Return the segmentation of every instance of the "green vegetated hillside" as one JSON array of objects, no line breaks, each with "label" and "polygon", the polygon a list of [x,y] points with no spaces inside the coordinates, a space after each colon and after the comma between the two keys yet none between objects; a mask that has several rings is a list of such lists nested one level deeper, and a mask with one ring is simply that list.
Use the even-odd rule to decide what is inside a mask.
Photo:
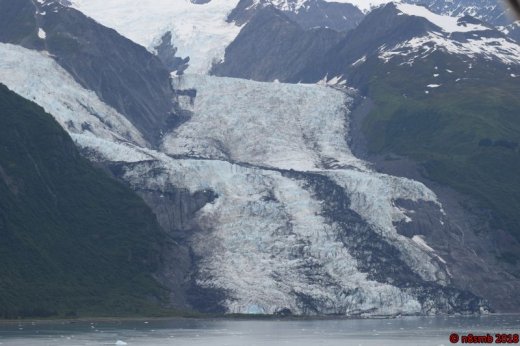
[{"label": "green vegetated hillside", "polygon": [[[471,65],[456,59],[447,60],[445,55],[438,55],[411,65],[383,64],[379,63],[369,64],[364,69],[373,69],[367,84],[367,93],[375,102],[375,108],[364,122],[363,129],[369,140],[369,149],[374,153],[392,152],[410,157],[423,164],[429,178],[477,198],[482,208],[479,213],[490,212],[488,216],[493,227],[505,230],[520,238],[520,78],[514,78],[506,67],[485,63]],[[507,259],[514,262],[520,259],[520,254],[511,254]],[[426,87],[433,84],[440,87]]]},{"label": "green vegetated hillside", "polygon": [[80,156],[71,139],[52,118],[38,106],[22,98],[0,84],[0,318],[63,316],[148,314],[156,312],[166,293],[151,276],[160,263],[159,255],[163,236],[154,216],[142,200],[128,189]]}]

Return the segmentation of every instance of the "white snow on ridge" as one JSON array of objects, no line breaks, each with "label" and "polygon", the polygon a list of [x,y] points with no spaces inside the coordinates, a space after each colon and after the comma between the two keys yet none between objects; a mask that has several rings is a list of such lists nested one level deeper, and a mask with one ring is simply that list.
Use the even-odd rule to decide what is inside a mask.
[{"label": "white snow on ridge", "polygon": [[324,0],[328,2],[344,3],[348,3],[353,5],[359,8],[362,12],[367,13],[374,9],[375,8],[391,2],[397,3],[401,1],[399,0]]},{"label": "white snow on ridge", "polygon": [[114,29],[124,36],[152,51],[159,43],[164,34],[171,31],[172,35],[172,45],[178,48],[177,55],[181,57],[190,57],[190,66],[186,72],[193,73],[207,73],[214,62],[222,60],[225,53],[225,49],[238,35],[240,28],[233,23],[226,22],[227,16],[238,5],[238,0],[213,0],[205,4],[194,4],[188,0],[72,0],[72,6],[106,26]]},{"label": "white snow on ridge", "polygon": [[45,111],[53,115],[63,128],[72,133],[81,134],[90,132],[96,136],[114,141],[127,141],[143,146],[147,145],[141,134],[127,119],[112,108],[102,102],[93,91],[86,90],[80,85],[48,55],[13,45],[0,43],[0,82],[15,92],[43,107]]},{"label": "white snow on ridge", "polygon": [[[373,9],[382,5],[386,4],[390,2],[398,2],[401,0],[325,0],[326,2],[341,3],[347,3],[352,5],[358,8],[364,13],[368,13]],[[302,8],[308,7],[309,0],[269,0],[267,1],[277,8],[283,11],[298,12]],[[263,0],[255,0],[255,4],[259,3]]]},{"label": "white snow on ridge", "polygon": [[[301,8],[305,6],[308,1],[309,0],[269,0],[269,2],[275,6],[277,8],[283,11],[289,11],[298,12]],[[259,3],[260,0],[256,0],[256,3]]]},{"label": "white snow on ridge", "polygon": [[399,3],[396,6],[401,12],[411,16],[416,16],[425,18],[442,29],[443,31],[451,33],[454,32],[464,32],[486,30],[490,29],[482,25],[475,24],[471,24],[459,25],[457,20],[460,18],[441,15],[435,14],[425,7],[416,5]]},{"label": "white snow on ridge", "polygon": [[513,41],[506,38],[490,38],[484,37],[472,39],[467,39],[467,41],[456,41],[446,37],[440,33],[430,33],[430,34],[412,39],[399,44],[393,47],[381,47],[379,58],[387,62],[396,57],[402,57],[407,58],[406,64],[411,64],[420,59],[427,57],[437,50],[445,51],[452,54],[463,55],[473,59],[482,58],[488,60],[497,60],[507,64],[520,64],[520,45]]}]

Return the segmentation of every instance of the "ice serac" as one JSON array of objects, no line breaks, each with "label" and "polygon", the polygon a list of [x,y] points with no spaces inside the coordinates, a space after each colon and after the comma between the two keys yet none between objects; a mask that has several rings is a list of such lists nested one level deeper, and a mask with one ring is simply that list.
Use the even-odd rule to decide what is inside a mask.
[{"label": "ice serac", "polygon": [[[196,284],[207,289],[218,288],[227,297],[220,302],[227,311],[271,313],[286,311],[301,314],[337,313],[342,315],[453,312],[460,308],[479,310],[479,302],[473,296],[450,287],[451,278],[445,262],[440,256],[412,239],[398,234],[394,224],[409,219],[413,213],[395,205],[397,199],[431,202],[441,208],[432,192],[420,183],[373,172],[350,152],[345,134],[349,131],[348,114],[354,95],[347,90],[341,91],[318,85],[290,85],[275,83],[263,83],[227,78],[185,75],[174,80],[175,90],[197,90],[197,97],[186,96],[181,103],[192,111],[192,118],[165,137],[162,150],[174,157],[197,157],[194,167],[183,161],[186,168],[195,170],[197,174],[186,174],[186,169],[176,169],[163,174],[163,184],[184,185],[195,176],[191,190],[212,189],[219,198],[199,211],[197,222],[203,231],[190,239],[195,253],[200,259],[197,268]],[[142,184],[142,172],[126,171],[125,179]]]}]

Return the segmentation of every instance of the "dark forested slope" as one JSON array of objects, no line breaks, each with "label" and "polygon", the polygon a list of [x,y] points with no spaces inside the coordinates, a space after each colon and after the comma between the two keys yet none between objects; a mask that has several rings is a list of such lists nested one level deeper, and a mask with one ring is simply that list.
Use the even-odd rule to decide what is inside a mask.
[{"label": "dark forested slope", "polygon": [[120,183],[109,177],[80,156],[73,142],[55,121],[38,106],[22,98],[0,85],[0,263],[0,317],[36,316],[89,314],[106,315],[141,313],[153,311],[166,293],[151,276],[161,262],[157,255],[163,236],[154,216],[141,199]]}]

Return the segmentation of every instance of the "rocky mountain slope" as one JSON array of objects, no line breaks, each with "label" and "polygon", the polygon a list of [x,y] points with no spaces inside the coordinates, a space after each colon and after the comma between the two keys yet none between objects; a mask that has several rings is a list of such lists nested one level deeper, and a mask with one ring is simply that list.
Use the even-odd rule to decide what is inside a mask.
[{"label": "rocky mountain slope", "polygon": [[349,3],[330,2],[323,0],[295,1],[250,0],[241,0],[228,16],[228,21],[234,22],[240,25],[248,22],[257,12],[269,7],[274,8],[280,11],[304,29],[319,28],[329,28],[338,31],[347,31],[357,26],[364,16],[362,11],[357,7]]}]

